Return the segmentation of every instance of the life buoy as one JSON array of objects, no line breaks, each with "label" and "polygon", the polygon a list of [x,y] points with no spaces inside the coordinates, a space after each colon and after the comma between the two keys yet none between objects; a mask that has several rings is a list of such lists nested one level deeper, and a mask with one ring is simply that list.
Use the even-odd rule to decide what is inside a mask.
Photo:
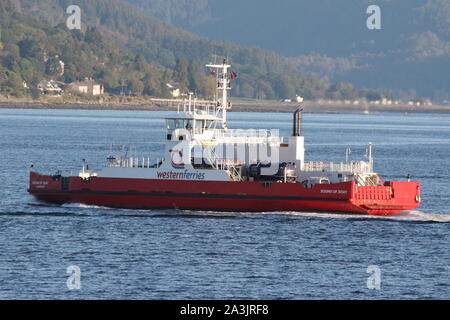
[{"label": "life buoy", "polygon": [[[181,150],[172,149],[168,151],[172,154],[171,157],[172,166],[177,169],[181,169],[184,168],[185,165],[183,161],[182,162],[183,157],[183,154]],[[174,155],[178,155],[180,160],[179,161],[174,159]]]}]

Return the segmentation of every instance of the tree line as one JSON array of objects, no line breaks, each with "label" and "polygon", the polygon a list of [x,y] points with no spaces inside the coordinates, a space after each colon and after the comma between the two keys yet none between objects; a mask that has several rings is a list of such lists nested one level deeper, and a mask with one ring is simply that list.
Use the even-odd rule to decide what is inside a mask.
[{"label": "tree line", "polygon": [[[201,38],[139,13],[135,8],[119,0],[78,1],[83,8],[84,18],[87,23],[94,20],[101,23],[88,23],[84,30],[67,30],[63,15],[57,24],[50,24],[50,18],[63,12],[67,1],[61,0],[44,0],[37,2],[29,0],[3,0],[0,4],[0,94],[17,96],[26,95],[38,96],[37,85],[42,79],[54,79],[63,85],[87,78],[92,78],[104,85],[107,93],[114,94],[124,93],[137,96],[144,95],[160,97],[170,97],[168,82],[179,86],[182,92],[191,91],[204,98],[212,98],[216,81],[204,71],[203,63],[229,58],[239,76],[233,83],[232,96],[259,99],[291,99],[298,95],[308,99],[330,98],[343,99],[364,98],[371,99],[377,96],[377,92],[366,89],[358,89],[347,83],[333,84],[314,76],[298,72],[293,64],[286,59],[270,51]],[[16,6],[17,2],[28,5],[23,7],[29,9],[35,6],[45,6],[49,10],[39,10],[36,19],[18,11]],[[52,12],[53,8],[60,6],[58,11]]]}]

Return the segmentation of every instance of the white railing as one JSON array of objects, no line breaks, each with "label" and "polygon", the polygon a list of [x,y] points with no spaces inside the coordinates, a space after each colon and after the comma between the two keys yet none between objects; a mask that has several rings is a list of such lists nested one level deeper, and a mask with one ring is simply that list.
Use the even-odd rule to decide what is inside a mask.
[{"label": "white railing", "polygon": [[228,143],[261,143],[280,144],[283,142],[283,138],[277,135],[273,135],[271,130],[262,129],[252,130],[254,129],[246,130],[239,129],[233,130],[227,130],[215,129],[211,138],[219,142]]},{"label": "white railing", "polygon": [[219,170],[226,170],[230,177],[233,181],[242,181],[242,177],[239,171],[236,166],[237,165],[241,165],[235,161],[221,158],[219,158],[215,152],[215,148],[207,148],[208,152],[208,155],[207,160],[210,162],[214,169]]},{"label": "white railing", "polygon": [[149,158],[142,158],[134,157],[124,158],[121,157],[117,158],[108,158],[107,161],[106,166],[111,168],[115,167],[124,168],[152,168],[156,167],[157,168],[161,166],[161,165],[164,161],[164,159],[157,159],[156,163],[152,163],[151,159]]},{"label": "white railing", "polygon": [[267,129],[230,129],[228,130],[216,130],[215,135],[219,136],[220,137],[264,137],[269,138],[267,137],[272,137],[272,131]]},{"label": "white railing", "polygon": [[303,171],[308,172],[341,172],[364,173],[372,173],[372,167],[370,163],[362,161],[352,162],[348,163],[340,162],[342,163],[326,162],[305,162],[303,165]]},{"label": "white railing", "polygon": [[242,181],[242,177],[238,169],[234,166],[228,166],[228,172],[233,181]]}]

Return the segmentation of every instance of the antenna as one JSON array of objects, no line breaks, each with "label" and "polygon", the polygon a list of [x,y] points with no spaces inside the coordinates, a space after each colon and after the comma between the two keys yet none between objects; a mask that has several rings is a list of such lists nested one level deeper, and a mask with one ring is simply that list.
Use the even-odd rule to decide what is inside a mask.
[{"label": "antenna", "polygon": [[217,90],[217,95],[221,91],[222,94],[220,99],[221,100],[217,99],[218,103],[217,113],[222,112],[222,124],[224,129],[227,130],[227,119],[228,97],[228,92],[231,88],[230,83],[230,79],[228,73],[228,69],[232,66],[227,63],[227,59],[224,59],[222,65],[216,64],[209,64],[205,67],[213,69],[216,74]]},{"label": "antenna", "polygon": [[347,148],[346,149],[346,154],[345,152],[346,159],[346,163],[348,163],[350,154],[352,153],[352,151],[350,147],[349,147]]},{"label": "antenna", "polygon": [[373,164],[374,160],[373,162],[372,149],[373,146],[372,142],[369,142],[368,148],[366,150],[365,158],[366,156],[368,159],[371,170],[372,172],[373,170]]}]

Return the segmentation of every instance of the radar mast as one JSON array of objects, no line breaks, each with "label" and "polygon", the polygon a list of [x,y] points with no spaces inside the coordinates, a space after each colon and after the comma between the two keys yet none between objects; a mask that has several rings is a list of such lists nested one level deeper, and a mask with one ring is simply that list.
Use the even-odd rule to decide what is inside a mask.
[{"label": "radar mast", "polygon": [[209,64],[205,67],[212,69],[211,73],[216,75],[217,83],[217,96],[219,97],[217,103],[217,109],[218,113],[222,113],[221,114],[223,125],[223,129],[227,130],[227,110],[231,108],[231,104],[228,100],[228,91],[231,90],[231,81],[228,73],[228,69],[232,66],[227,63],[226,59],[224,59],[222,64]]}]

